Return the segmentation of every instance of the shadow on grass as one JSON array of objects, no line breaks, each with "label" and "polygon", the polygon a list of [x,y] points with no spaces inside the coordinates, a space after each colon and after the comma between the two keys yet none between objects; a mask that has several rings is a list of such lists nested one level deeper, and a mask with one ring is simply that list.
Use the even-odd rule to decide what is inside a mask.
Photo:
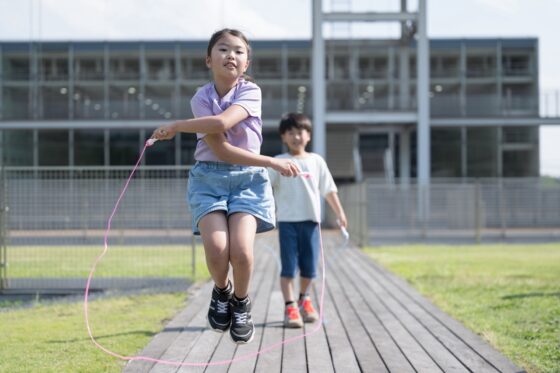
[{"label": "shadow on grass", "polygon": [[[147,337],[153,337],[156,333],[148,331],[130,331],[132,332],[119,333],[107,335],[103,335],[99,336],[94,335],[94,338],[97,340],[129,335],[139,335]],[[46,342],[56,344],[82,342],[80,341],[92,340],[88,337],[63,340],[52,340]]]},{"label": "shadow on grass", "polygon": [[504,296],[500,298],[506,300],[511,299],[532,298],[537,297],[560,297],[560,292],[551,292],[547,293],[543,292],[534,292],[536,293],[515,294]]}]

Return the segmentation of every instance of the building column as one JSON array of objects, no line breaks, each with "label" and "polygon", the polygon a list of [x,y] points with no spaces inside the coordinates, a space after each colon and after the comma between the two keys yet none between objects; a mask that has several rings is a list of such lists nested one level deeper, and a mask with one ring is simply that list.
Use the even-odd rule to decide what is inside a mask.
[{"label": "building column", "polygon": [[417,109],[418,115],[417,138],[417,165],[418,173],[417,177],[418,181],[418,210],[420,220],[426,221],[429,216],[430,195],[429,197],[430,175],[430,108],[429,85],[429,42],[427,34],[427,9],[426,0],[419,0],[418,7],[418,12],[417,53]]},{"label": "building column", "polygon": [[326,159],[326,134],[325,111],[326,107],[325,103],[326,99],[325,78],[325,48],[322,29],[323,23],[323,17],[322,0],[312,0],[312,13],[313,17],[312,24],[312,83],[313,123],[314,127],[313,134],[313,151]]}]

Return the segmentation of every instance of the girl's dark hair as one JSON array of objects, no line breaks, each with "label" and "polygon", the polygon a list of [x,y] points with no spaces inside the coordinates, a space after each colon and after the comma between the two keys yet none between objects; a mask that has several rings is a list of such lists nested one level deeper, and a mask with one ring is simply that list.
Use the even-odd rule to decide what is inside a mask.
[{"label": "girl's dark hair", "polygon": [[[214,46],[223,35],[228,34],[240,38],[245,44],[247,48],[248,60],[252,59],[251,58],[252,52],[251,47],[248,40],[244,34],[240,30],[234,29],[225,28],[215,32],[211,37],[208,44],[207,49],[207,57],[211,56],[212,49]],[[243,78],[248,81],[254,82],[253,78],[246,74],[243,74]]]},{"label": "girl's dark hair", "polygon": [[310,134],[312,129],[312,125],[310,119],[306,115],[298,113],[288,113],[283,116],[280,121],[279,128],[279,132],[281,136],[286,132],[294,128],[301,130],[307,130]]}]

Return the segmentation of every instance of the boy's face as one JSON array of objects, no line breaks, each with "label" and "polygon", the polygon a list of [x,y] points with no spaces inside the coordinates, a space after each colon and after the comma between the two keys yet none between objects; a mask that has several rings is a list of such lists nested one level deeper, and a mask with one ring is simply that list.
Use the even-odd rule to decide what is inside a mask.
[{"label": "boy's face", "polygon": [[301,153],[305,151],[305,147],[309,142],[311,138],[310,133],[305,129],[292,128],[281,135],[282,142],[286,144],[288,148],[290,153]]}]

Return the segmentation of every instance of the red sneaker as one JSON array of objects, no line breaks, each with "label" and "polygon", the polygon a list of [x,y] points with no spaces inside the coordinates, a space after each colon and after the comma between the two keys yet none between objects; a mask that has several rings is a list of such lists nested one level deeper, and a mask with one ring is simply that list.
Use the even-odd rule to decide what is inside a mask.
[{"label": "red sneaker", "polygon": [[319,317],[318,314],[314,308],[312,304],[311,300],[309,296],[306,296],[298,301],[299,308],[304,322],[309,323],[317,321]]},{"label": "red sneaker", "polygon": [[298,307],[295,306],[295,302],[286,306],[285,311],[284,326],[290,328],[302,328],[303,326],[303,322]]}]

